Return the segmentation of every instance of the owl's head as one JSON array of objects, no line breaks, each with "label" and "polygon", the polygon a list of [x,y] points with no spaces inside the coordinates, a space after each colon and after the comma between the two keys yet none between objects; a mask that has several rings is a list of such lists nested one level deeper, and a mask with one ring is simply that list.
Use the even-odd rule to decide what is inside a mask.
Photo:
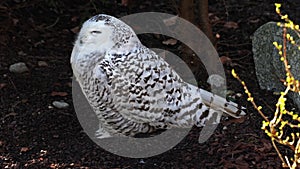
[{"label": "owl's head", "polygon": [[[124,48],[126,46],[133,43],[139,42],[138,38],[132,29],[126,24],[122,21],[114,17],[107,15],[103,14],[99,14],[91,18],[84,23],[79,33],[73,49],[72,56],[76,54],[77,56],[79,53],[82,55],[93,53],[101,53],[105,54],[108,51],[112,49]],[[72,57],[71,60],[72,63]]]}]

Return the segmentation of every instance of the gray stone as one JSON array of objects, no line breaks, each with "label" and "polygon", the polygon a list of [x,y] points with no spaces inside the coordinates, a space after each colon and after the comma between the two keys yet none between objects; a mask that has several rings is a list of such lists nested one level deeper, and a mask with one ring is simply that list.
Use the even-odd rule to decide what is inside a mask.
[{"label": "gray stone", "polygon": [[48,63],[44,61],[38,61],[38,66],[41,67],[48,67]]},{"label": "gray stone", "polygon": [[[278,44],[283,44],[283,29],[277,26],[277,23],[273,22],[269,22],[260,27],[254,34],[252,42],[253,48],[252,47],[253,53],[256,73],[260,87],[261,89],[265,89],[277,92],[283,91],[286,88],[280,80],[281,79],[286,79],[285,74],[286,74],[283,62],[280,61],[280,57],[277,50],[273,44],[274,41],[278,42]],[[299,80],[300,78],[300,51],[294,46],[287,42],[287,57],[289,64],[291,67],[291,71],[295,78]],[[299,94],[290,92],[289,97],[293,99],[294,103],[300,108],[300,98]],[[298,36],[293,31],[289,30],[288,31],[294,38],[299,45],[300,40]]]},{"label": "gray stone", "polygon": [[21,73],[28,72],[29,70],[25,63],[21,62],[20,62],[18,63],[17,63],[10,65],[9,70],[10,72],[15,73]]},{"label": "gray stone", "polygon": [[60,109],[64,109],[69,107],[69,104],[63,101],[55,101],[51,104],[53,104],[53,106]]}]

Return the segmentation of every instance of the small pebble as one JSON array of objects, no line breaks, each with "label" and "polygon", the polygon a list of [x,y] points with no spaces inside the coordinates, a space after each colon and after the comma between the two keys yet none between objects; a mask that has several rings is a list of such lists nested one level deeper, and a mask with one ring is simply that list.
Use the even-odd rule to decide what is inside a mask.
[{"label": "small pebble", "polygon": [[69,106],[69,104],[63,101],[55,101],[52,103],[54,107],[61,109],[68,108]]},{"label": "small pebble", "polygon": [[220,86],[225,85],[225,79],[221,76],[217,74],[213,74],[211,75],[210,75],[207,81],[209,84],[217,87],[222,87]]},{"label": "small pebble", "polygon": [[18,55],[22,56],[26,56],[27,55],[24,51],[20,51],[19,50]]},{"label": "small pebble", "polygon": [[242,94],[240,93],[236,93],[237,98],[238,97],[242,97]]},{"label": "small pebble", "polygon": [[142,158],[139,162],[141,164],[145,164],[145,162]]},{"label": "small pebble", "polygon": [[29,70],[25,63],[21,62],[20,62],[18,63],[17,63],[10,65],[9,70],[10,72],[15,73],[21,73],[28,72]]},{"label": "small pebble", "polygon": [[43,61],[38,61],[38,66],[41,67],[48,67],[48,66],[47,62]]}]

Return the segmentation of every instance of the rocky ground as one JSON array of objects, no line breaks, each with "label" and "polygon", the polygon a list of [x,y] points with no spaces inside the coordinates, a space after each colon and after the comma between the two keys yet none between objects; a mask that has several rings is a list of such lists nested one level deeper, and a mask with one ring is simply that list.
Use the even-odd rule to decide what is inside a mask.
[{"label": "rocky ground", "polygon": [[[104,150],[92,141],[84,132],[77,119],[72,100],[72,73],[69,60],[74,40],[82,22],[95,14],[104,13],[120,17],[132,13],[151,11],[176,14],[176,4],[159,1],[144,1],[129,8],[111,1],[75,1],[67,0],[63,1],[49,0],[44,1],[32,0],[1,0],[0,5],[0,135],[0,168],[129,168],[252,168],[281,168],[281,163],[269,139],[260,128],[262,119],[246,100],[246,95],[242,96],[239,102],[247,108],[247,116],[241,120],[228,119],[222,122],[209,140],[202,144],[197,143],[200,129],[193,128],[189,135],[178,145],[165,153],[150,158],[136,159],[117,156]],[[260,90],[256,79],[251,48],[251,36],[258,27],[269,21],[280,21],[274,10],[273,1],[257,1],[247,0],[240,2],[232,0],[214,0],[210,2],[209,10],[214,33],[220,36],[217,47],[220,56],[223,56],[227,76],[228,88],[236,93],[243,93],[243,87],[229,74],[233,67],[247,83],[258,103],[264,107],[269,116],[275,104],[278,97],[271,92]],[[283,6],[284,12],[290,14],[291,19],[299,23],[299,6],[292,1],[286,1]],[[24,73],[14,73],[8,67],[19,62],[25,63]],[[166,48],[159,38],[156,45]],[[57,100],[62,107],[57,109],[57,103],[53,104]],[[197,73],[197,79],[201,79],[201,74]],[[149,43],[145,37],[143,43]]]}]

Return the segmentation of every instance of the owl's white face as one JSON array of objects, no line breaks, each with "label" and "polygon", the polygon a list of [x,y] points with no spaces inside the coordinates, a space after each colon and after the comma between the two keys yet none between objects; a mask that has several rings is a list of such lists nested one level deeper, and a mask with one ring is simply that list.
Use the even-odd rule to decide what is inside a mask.
[{"label": "owl's white face", "polygon": [[87,61],[89,62],[98,61],[104,58],[108,52],[112,53],[115,52],[119,53],[126,52],[128,53],[132,50],[136,50],[134,46],[141,43],[131,27],[130,27],[122,21],[114,17],[104,14],[100,14],[92,17],[84,23],[79,33],[73,49],[71,57],[71,61],[72,67],[82,65],[82,63]]},{"label": "owl's white face", "polygon": [[83,25],[79,33],[72,52],[71,59],[71,63],[79,59],[85,59],[81,57],[83,57],[88,54],[95,52],[104,54],[106,51],[110,49],[115,45],[112,39],[113,29],[109,26],[104,24],[104,22],[94,22],[88,21],[83,24]]}]

